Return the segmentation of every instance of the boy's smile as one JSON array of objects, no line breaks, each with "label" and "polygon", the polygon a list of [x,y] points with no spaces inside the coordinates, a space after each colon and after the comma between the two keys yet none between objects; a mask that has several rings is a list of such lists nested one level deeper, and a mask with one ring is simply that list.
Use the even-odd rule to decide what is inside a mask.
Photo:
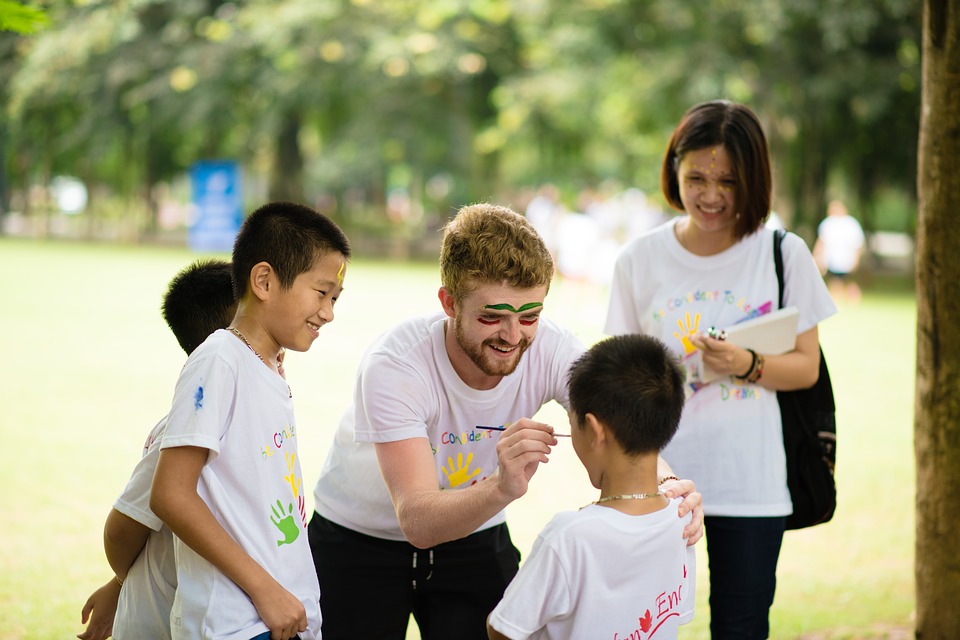
[{"label": "boy's smile", "polygon": [[311,269],[298,275],[289,289],[281,289],[275,299],[275,306],[274,316],[276,320],[275,340],[283,347],[296,351],[307,351],[318,336],[320,328],[334,319],[334,306],[342,290],[342,284],[346,270],[345,258],[338,252],[331,252],[319,258]]}]

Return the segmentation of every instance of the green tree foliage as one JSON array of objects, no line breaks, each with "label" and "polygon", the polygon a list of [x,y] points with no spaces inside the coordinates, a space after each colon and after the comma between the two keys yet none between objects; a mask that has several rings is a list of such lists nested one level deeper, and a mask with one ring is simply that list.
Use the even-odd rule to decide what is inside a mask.
[{"label": "green tree foliage", "polygon": [[21,4],[12,0],[0,0],[0,31],[6,31],[23,34],[34,33],[47,24],[47,18],[43,11],[38,8]]},{"label": "green tree foliage", "polygon": [[831,188],[857,198],[867,213],[882,187],[912,194],[919,96],[919,9],[909,0],[798,0],[789,4],[767,0],[676,2],[672,0],[591,0],[577,3],[494,0],[126,0],[52,4],[48,29],[0,50],[10,83],[0,94],[10,125],[6,172],[20,187],[64,171],[128,195],[149,194],[151,185],[181,173],[197,158],[234,157],[269,183],[269,197],[309,200],[332,193],[351,216],[363,208],[382,211],[391,188],[402,187],[429,210],[445,212],[465,201],[497,198],[546,181],[560,183],[570,192],[608,180],[656,194],[660,157],[672,126],[691,103],[721,97],[749,103],[765,120],[777,162],[778,208],[800,226],[816,223]]}]

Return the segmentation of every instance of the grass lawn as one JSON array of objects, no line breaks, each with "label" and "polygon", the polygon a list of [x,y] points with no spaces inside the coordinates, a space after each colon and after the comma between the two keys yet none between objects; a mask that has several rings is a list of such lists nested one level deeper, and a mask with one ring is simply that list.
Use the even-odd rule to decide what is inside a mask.
[{"label": "grass lawn", "polygon": [[[26,241],[0,238],[0,268],[9,284],[0,323],[5,355],[0,392],[0,436],[7,452],[0,470],[0,628],[9,640],[69,638],[81,630],[80,610],[89,593],[112,576],[102,552],[102,522],[139,456],[145,434],[165,414],[184,355],[158,314],[161,297],[169,277],[196,257],[183,249]],[[898,638],[891,629],[910,627],[913,608],[914,464],[912,441],[912,407],[914,394],[915,300],[911,294],[868,291],[859,306],[847,306],[821,326],[821,340],[831,368],[838,403],[840,507],[832,523],[785,536],[773,620],[773,638]],[[325,328],[309,353],[289,353],[286,366],[297,407],[305,483],[312,486],[322,465],[340,413],[349,399],[356,365],[369,340],[401,318],[439,308],[437,268],[432,264],[399,264],[357,260],[348,269],[346,289],[337,306],[337,322]],[[560,444],[549,463],[540,469],[528,494],[507,510],[515,543],[525,555],[541,527],[558,510],[575,509],[596,497],[571,449]],[[576,330],[587,344],[600,339],[606,301],[605,291],[557,280],[548,299],[545,314]],[[698,617],[681,631],[681,638],[709,638],[705,545],[699,544]],[[566,429],[565,413],[553,404],[537,416]]]}]

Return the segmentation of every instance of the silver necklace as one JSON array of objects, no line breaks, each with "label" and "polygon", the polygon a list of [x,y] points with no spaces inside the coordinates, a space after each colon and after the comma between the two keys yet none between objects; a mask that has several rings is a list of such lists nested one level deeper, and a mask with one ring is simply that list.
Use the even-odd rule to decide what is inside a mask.
[{"label": "silver necklace", "polygon": [[594,504],[599,504],[615,500],[627,500],[631,499],[636,500],[640,500],[658,497],[663,495],[661,491],[658,491],[654,493],[645,493],[625,494],[603,497],[594,502]]},{"label": "silver necklace", "polygon": [[230,330],[257,356],[263,363],[269,367],[266,361],[256,350],[244,335],[235,327],[230,327]]},{"label": "silver necklace", "polygon": [[[229,327],[230,331],[236,335],[265,365],[272,369],[265,359],[261,356],[244,335],[235,327]],[[290,398],[292,398],[292,391],[288,383],[288,393]]]}]

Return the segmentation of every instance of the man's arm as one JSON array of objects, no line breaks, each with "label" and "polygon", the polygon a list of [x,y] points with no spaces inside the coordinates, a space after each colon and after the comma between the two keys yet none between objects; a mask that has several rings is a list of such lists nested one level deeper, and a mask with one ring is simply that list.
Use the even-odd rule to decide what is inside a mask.
[{"label": "man's arm", "polygon": [[197,491],[197,483],[208,456],[208,449],[185,446],[168,448],[161,451],[151,491],[150,507],[184,543],[219,569],[249,595],[262,619],[276,637],[289,638],[306,629],[307,621],[303,604],[283,587],[265,570],[223,529]]},{"label": "man's arm", "polygon": [[503,432],[497,445],[499,468],[497,473],[469,487],[453,491],[441,491],[438,484],[436,464],[428,441],[422,437],[375,445],[381,472],[391,495],[401,528],[408,541],[418,548],[427,548],[469,535],[513,501],[526,493],[529,481],[540,463],[547,462],[551,447],[557,443],[551,426],[526,419],[520,419]]}]

